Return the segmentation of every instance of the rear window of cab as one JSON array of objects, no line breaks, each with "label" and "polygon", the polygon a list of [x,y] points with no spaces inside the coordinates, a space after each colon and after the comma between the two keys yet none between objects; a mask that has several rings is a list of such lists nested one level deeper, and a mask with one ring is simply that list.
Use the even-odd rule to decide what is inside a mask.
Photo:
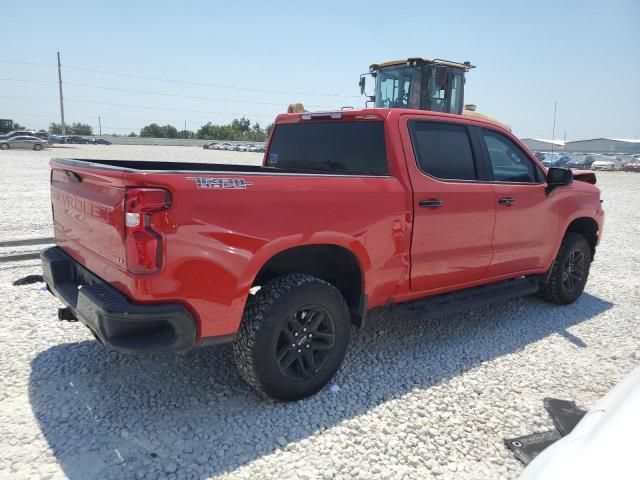
[{"label": "rear window of cab", "polygon": [[284,124],[275,125],[265,163],[269,167],[286,170],[319,171],[341,174],[388,175],[388,170],[384,130],[384,123],[380,121],[360,121],[356,122],[323,122]]}]

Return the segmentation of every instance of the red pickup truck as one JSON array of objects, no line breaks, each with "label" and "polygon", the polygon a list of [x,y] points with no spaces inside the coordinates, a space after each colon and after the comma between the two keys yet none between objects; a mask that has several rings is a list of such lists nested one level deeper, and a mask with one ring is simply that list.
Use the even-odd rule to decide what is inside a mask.
[{"label": "red pickup truck", "polygon": [[419,300],[426,315],[447,313],[538,291],[545,299],[560,304],[572,303],[582,293],[601,233],[604,215],[594,173],[544,167],[511,133],[494,124],[456,115],[401,109],[365,109],[323,113],[284,114],[277,117],[262,166],[107,160],[52,159],[51,194],[57,246],[42,252],[44,276],[50,290],[67,306],[59,311],[61,318],[76,318],[86,325],[100,342],[114,349],[131,352],[178,351],[230,341],[242,376],[259,392],[280,400],[300,399],[319,391],[338,370],[348,345],[351,324],[363,327],[367,310],[379,306]]}]

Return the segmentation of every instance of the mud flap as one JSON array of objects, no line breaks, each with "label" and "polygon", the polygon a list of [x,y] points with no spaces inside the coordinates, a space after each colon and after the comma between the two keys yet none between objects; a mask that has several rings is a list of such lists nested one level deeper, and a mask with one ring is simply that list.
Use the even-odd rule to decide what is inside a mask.
[{"label": "mud flap", "polygon": [[539,454],[546,448],[564,436],[568,435],[583,417],[588,412],[578,408],[575,402],[571,401],[549,398],[545,398],[543,402],[544,406],[555,425],[556,429],[550,431],[504,440],[506,447],[513,451],[515,457],[526,465],[527,465]]},{"label": "mud flap", "polygon": [[559,433],[563,436],[568,435],[583,417],[587,412],[577,407],[576,402],[549,398],[545,398],[543,402],[546,410],[553,421]]},{"label": "mud flap", "polygon": [[511,439],[505,439],[505,445],[514,452],[515,457],[526,465],[527,465],[539,454],[546,448],[561,438],[563,436],[556,430],[550,430],[552,431],[543,432]]}]

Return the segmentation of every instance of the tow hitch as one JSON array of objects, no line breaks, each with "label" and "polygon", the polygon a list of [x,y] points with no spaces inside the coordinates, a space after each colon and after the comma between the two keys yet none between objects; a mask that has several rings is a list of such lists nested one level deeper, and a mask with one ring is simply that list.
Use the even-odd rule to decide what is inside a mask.
[{"label": "tow hitch", "polygon": [[58,319],[62,321],[77,322],[78,320],[74,313],[72,311],[69,307],[65,307],[63,308],[59,308],[58,311]]}]

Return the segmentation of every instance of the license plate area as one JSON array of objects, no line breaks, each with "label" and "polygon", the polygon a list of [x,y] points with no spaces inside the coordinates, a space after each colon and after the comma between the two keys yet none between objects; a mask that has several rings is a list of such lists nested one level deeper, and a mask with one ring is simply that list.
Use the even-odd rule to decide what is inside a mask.
[{"label": "license plate area", "polygon": [[72,279],[73,283],[79,287],[89,286],[98,283],[94,276],[83,270],[79,268],[75,268],[72,272]]}]

